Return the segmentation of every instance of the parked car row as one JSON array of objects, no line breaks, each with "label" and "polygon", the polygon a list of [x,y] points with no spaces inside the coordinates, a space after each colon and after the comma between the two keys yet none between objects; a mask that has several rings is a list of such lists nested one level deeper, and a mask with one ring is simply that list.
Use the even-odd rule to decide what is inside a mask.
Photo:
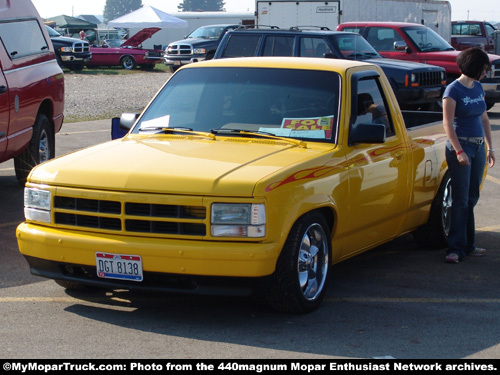
[{"label": "parked car row", "polygon": [[[318,57],[367,61],[380,66],[388,77],[400,105],[403,109],[413,109],[440,110],[441,98],[445,86],[461,74],[455,59],[459,52],[429,27],[419,24],[399,22],[346,22],[338,26],[336,32],[318,26],[317,30],[294,28],[287,30],[281,30],[276,27],[262,28],[249,28],[232,24],[204,26],[191,33],[186,39],[168,44],[165,52],[164,63],[173,71],[184,65],[213,58],[220,58],[250,56],[277,56]],[[491,70],[481,82],[486,94],[485,99],[489,110],[500,101],[500,56],[490,53]],[[454,30],[471,30],[471,24],[467,23],[453,22]],[[490,46],[493,26],[486,25]],[[484,48],[491,51],[491,47]]]},{"label": "parked car row", "polygon": [[127,40],[109,39],[105,40],[99,45],[90,45],[88,41],[62,36],[55,30],[48,26],[46,27],[54,47],[58,62],[60,66],[76,71],[80,71],[85,67],[92,68],[104,66],[119,66],[125,69],[130,70],[139,67],[146,70],[153,69],[156,64],[163,62],[163,51],[160,49],[146,49],[142,47],[142,43],[156,33],[162,29],[156,27],[146,28],[140,31]]}]

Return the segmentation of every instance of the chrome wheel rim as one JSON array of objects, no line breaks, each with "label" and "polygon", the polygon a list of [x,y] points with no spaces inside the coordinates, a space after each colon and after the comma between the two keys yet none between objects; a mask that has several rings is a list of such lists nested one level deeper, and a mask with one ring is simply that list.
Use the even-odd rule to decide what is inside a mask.
[{"label": "chrome wheel rim", "polygon": [[451,218],[452,196],[452,190],[451,181],[452,180],[448,179],[444,191],[443,195],[442,208],[442,217],[443,229],[447,237],[450,231],[451,223]]},{"label": "chrome wheel rim", "polygon": [[50,141],[47,133],[44,129],[40,134],[39,149],[39,159],[40,163],[44,162],[50,159]]},{"label": "chrome wheel rim", "polygon": [[301,241],[298,259],[298,277],[299,283],[303,296],[308,300],[313,300],[317,298],[323,289],[328,270],[329,256],[329,249],[327,236],[323,228],[320,224],[314,223],[307,228]]}]

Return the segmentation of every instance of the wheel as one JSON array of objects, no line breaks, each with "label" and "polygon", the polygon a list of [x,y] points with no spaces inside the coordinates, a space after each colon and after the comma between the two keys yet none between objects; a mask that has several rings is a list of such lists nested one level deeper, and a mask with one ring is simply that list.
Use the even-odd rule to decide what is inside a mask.
[{"label": "wheel", "polygon": [[316,212],[311,212],[299,218],[292,228],[278,259],[275,272],[273,275],[271,287],[266,296],[269,304],[275,309],[279,311],[293,313],[304,313],[312,311],[320,305],[325,295],[331,253],[330,234],[326,220],[322,215]]},{"label": "wheel", "polygon": [[75,72],[81,72],[83,70],[84,66],[83,62],[82,64],[75,64],[70,67],[70,71],[71,70]]},{"label": "wheel", "polygon": [[177,66],[169,66],[168,69],[170,73],[174,73],[180,68]]},{"label": "wheel", "polygon": [[123,56],[120,61],[120,65],[125,69],[130,70],[134,69],[136,66],[136,62],[132,56]]},{"label": "wheel", "polygon": [[14,158],[15,174],[20,185],[24,186],[27,176],[33,167],[54,157],[55,152],[54,137],[52,126],[47,118],[44,114],[38,114],[36,118],[30,143],[27,149],[20,155]]},{"label": "wheel", "polygon": [[492,102],[488,102],[486,103],[487,109],[487,111],[491,109],[496,103]]},{"label": "wheel", "polygon": [[447,247],[448,243],[448,238],[451,222],[452,193],[451,180],[448,172],[446,172],[436,196],[433,201],[427,223],[416,229],[413,233],[414,238],[418,244],[426,247],[440,249]]}]

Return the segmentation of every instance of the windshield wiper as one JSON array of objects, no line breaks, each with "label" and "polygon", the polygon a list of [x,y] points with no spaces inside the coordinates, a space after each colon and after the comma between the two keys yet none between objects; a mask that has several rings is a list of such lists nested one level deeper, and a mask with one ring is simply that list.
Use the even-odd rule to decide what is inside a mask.
[{"label": "windshield wiper", "polygon": [[280,137],[268,132],[258,131],[248,131],[240,129],[232,129],[228,128],[226,129],[211,129],[212,134],[224,135],[224,134],[248,136],[258,137],[268,139],[275,139],[282,140],[300,147],[307,148],[306,142],[290,138]]},{"label": "windshield wiper", "polygon": [[144,128],[140,128],[139,130],[140,132],[145,131],[160,131],[164,133],[176,133],[193,135],[197,135],[210,138],[211,139],[215,139],[215,137],[212,133],[206,132],[195,131],[191,128],[185,127],[146,127]]}]

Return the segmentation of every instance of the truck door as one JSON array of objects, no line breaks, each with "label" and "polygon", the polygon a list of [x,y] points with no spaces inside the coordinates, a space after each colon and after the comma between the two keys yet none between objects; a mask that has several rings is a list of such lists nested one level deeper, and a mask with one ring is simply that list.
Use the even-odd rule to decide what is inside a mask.
[{"label": "truck door", "polygon": [[0,162],[2,159],[4,154],[7,147],[7,139],[9,119],[9,96],[7,83],[1,67],[0,65]]},{"label": "truck door", "polygon": [[394,123],[390,115],[387,101],[378,78],[371,76],[356,80],[353,76],[352,83],[352,89],[356,96],[352,98],[353,105],[349,133],[353,132],[359,124],[369,125],[378,124],[384,124],[386,129],[386,138],[384,143],[365,143],[351,144],[347,162],[349,166],[349,196],[350,214],[348,219],[350,231],[344,245],[342,256],[385,240],[396,235],[404,218],[407,208],[410,194],[409,183],[410,163],[405,134],[400,134],[402,129],[394,129]]}]

